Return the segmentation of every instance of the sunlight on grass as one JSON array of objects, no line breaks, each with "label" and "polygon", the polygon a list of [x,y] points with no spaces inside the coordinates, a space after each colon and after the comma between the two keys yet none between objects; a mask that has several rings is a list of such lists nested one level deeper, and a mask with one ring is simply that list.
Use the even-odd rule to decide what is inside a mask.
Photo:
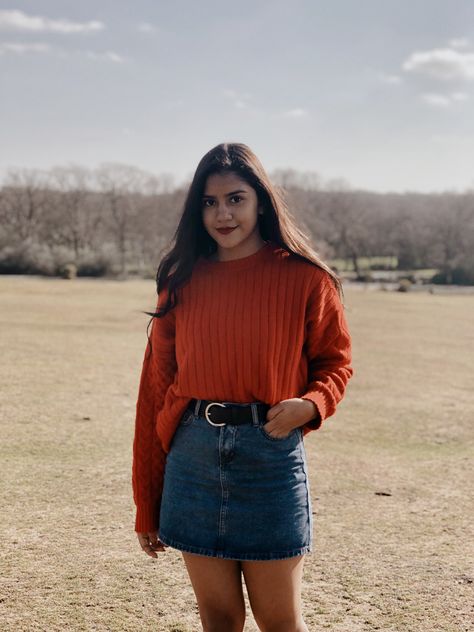
[{"label": "sunlight on grass", "polygon": [[[1,456],[2,538],[0,613],[3,631],[139,631],[194,632],[201,629],[195,599],[179,552],[170,548],[155,561],[143,554],[133,531],[134,511],[131,487],[131,458],[136,395],[149,318],[141,312],[155,308],[154,280],[130,282],[0,277],[2,356]],[[472,376],[474,296],[351,291],[345,288],[348,321],[353,337],[355,375],[335,416],[305,438],[314,508],[314,551],[306,557],[303,592],[305,618],[311,630],[326,629],[336,632],[371,630],[423,632],[465,630],[472,593],[473,509],[468,500],[472,492],[473,408]],[[246,594],[247,617],[246,632],[257,631]]]}]

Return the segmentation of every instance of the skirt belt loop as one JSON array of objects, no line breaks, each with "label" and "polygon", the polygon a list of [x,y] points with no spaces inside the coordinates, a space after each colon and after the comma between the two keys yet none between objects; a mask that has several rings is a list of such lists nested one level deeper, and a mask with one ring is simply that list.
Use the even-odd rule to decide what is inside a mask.
[{"label": "skirt belt loop", "polygon": [[254,426],[258,426],[259,424],[258,413],[257,408],[255,403],[251,403],[251,405],[253,424]]}]

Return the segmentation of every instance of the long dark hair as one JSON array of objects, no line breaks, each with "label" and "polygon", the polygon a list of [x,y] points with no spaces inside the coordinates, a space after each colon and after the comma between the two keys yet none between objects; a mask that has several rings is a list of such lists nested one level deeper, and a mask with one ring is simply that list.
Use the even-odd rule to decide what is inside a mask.
[{"label": "long dark hair", "polygon": [[280,188],[272,184],[260,161],[247,145],[240,143],[221,143],[207,152],[199,162],[185,200],[184,208],[168,252],[164,255],[159,264],[156,276],[157,294],[167,287],[167,299],[156,313],[144,312],[154,317],[163,316],[177,304],[177,291],[191,276],[194,264],[200,256],[208,257],[217,251],[217,245],[207,232],[202,221],[202,198],[204,194],[207,179],[211,174],[232,172],[246,182],[255,190],[258,200],[263,209],[263,214],[258,214],[259,230],[263,240],[272,242],[288,252],[321,268],[330,275],[342,301],[343,297],[342,283],[337,274],[326,264],[312,247],[308,238],[298,227],[286,203]]}]

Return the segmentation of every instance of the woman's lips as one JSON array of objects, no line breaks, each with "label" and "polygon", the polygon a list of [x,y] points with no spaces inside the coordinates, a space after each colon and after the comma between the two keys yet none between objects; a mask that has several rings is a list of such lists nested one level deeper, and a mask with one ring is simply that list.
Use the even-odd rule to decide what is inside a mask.
[{"label": "woman's lips", "polygon": [[237,228],[238,227],[233,227],[231,228],[219,229],[215,229],[220,233],[223,234],[227,234],[231,232]]}]

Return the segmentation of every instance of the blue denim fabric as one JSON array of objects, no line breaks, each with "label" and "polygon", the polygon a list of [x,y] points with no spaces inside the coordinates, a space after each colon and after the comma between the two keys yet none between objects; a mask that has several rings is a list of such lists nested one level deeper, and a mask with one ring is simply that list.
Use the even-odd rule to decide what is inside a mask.
[{"label": "blue denim fabric", "polygon": [[205,418],[188,409],[181,419],[174,436],[167,457],[160,515],[159,537],[162,542],[179,550],[221,558],[243,560],[276,560],[311,552],[313,521],[308,471],[302,429],[297,427],[285,438],[272,438],[264,429],[265,420],[258,420],[256,410],[253,406],[253,424],[212,426]]}]

